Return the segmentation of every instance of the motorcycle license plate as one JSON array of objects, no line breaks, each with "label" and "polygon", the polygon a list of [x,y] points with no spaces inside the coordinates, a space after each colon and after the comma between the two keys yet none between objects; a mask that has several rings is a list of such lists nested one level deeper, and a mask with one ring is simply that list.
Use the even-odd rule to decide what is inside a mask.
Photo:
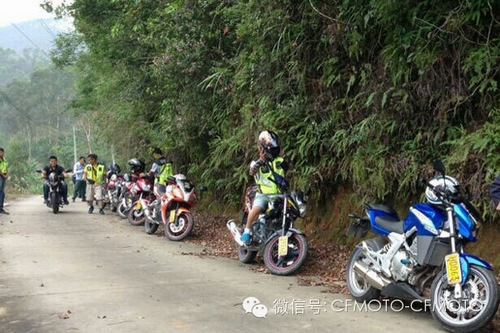
[{"label": "motorcycle license plate", "polygon": [[461,271],[459,254],[457,253],[452,253],[454,254],[450,254],[445,257],[446,270],[448,281],[448,283],[452,285],[460,283],[462,279],[462,275]]},{"label": "motorcycle license plate", "polygon": [[139,201],[137,201],[135,206],[135,210],[140,210],[141,208],[141,202]]},{"label": "motorcycle license plate", "polygon": [[286,236],[281,236],[279,237],[278,248],[278,255],[281,256],[286,256],[288,251],[288,237]]}]

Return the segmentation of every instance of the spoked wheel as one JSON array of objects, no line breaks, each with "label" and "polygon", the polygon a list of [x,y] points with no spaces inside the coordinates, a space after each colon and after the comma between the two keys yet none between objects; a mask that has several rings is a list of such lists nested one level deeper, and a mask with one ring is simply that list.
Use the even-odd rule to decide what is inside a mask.
[{"label": "spoked wheel", "polygon": [[[363,276],[354,271],[354,264],[357,263],[364,265],[363,260],[365,257],[362,252],[363,252],[360,244],[358,244],[351,254],[347,267],[346,273],[347,275],[347,286],[350,292],[350,293],[357,302],[368,302],[379,298],[381,291],[370,285]],[[381,240],[370,239],[365,241],[365,244],[370,248],[375,251],[379,250],[382,247]]]},{"label": "spoked wheel", "polygon": [[169,239],[173,241],[179,241],[190,235],[194,226],[194,220],[191,214],[186,212],[182,212],[177,218],[175,222],[168,222],[165,226],[165,236]]},{"label": "spoked wheel", "polygon": [[475,266],[470,266],[468,278],[462,287],[463,298],[455,298],[454,293],[454,286],[448,284],[447,276],[445,271],[441,271],[434,280],[431,291],[432,315],[447,331],[463,333],[477,331],[491,321],[495,315],[498,307],[499,297],[499,290],[497,281],[493,272],[483,267]]},{"label": "spoked wheel", "polygon": [[145,216],[140,205],[134,204],[132,208],[129,211],[127,217],[128,220],[131,225],[138,226],[142,225],[145,221]]},{"label": "spoked wheel", "polygon": [[278,250],[279,246],[279,235],[275,235],[266,245],[263,256],[265,265],[273,275],[289,275],[294,273],[301,267],[305,260],[307,255],[308,247],[307,241],[304,235],[296,233],[292,233],[288,238],[288,243],[287,254],[283,256],[279,256]]},{"label": "spoked wheel", "polygon": [[159,226],[159,224],[149,218],[146,218],[144,222],[144,228],[146,233],[149,234],[154,234],[157,230]]}]

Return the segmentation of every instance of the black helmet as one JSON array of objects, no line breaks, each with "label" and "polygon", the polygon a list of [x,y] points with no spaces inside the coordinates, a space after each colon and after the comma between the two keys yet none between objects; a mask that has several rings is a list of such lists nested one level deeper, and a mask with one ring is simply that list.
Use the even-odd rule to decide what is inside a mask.
[{"label": "black helmet", "polygon": [[131,158],[127,163],[130,167],[132,171],[137,172],[144,172],[145,167],[145,163],[136,158]]},{"label": "black helmet", "polygon": [[278,136],[275,132],[271,131],[262,131],[259,135],[259,144],[263,149],[265,151],[266,155],[267,158],[272,160],[278,156],[280,152],[280,141]]},{"label": "black helmet", "polygon": [[114,172],[118,174],[121,172],[121,169],[118,164],[110,164],[108,167],[108,171],[110,172]]}]

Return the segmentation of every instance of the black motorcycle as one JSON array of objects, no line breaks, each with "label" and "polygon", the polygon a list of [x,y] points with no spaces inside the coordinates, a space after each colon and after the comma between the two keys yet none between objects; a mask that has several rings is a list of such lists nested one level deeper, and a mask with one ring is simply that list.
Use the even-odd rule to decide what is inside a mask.
[{"label": "black motorcycle", "polygon": [[251,229],[251,240],[249,244],[244,244],[241,240],[241,233],[246,223],[246,218],[252,202],[251,191],[247,191],[246,208],[241,221],[241,227],[237,226],[235,221],[231,220],[227,222],[227,226],[231,233],[234,239],[239,244],[239,260],[244,263],[251,263],[259,252],[262,252],[264,263],[271,273],[277,275],[289,275],[295,273],[302,265],[306,259],[308,248],[307,240],[303,232],[293,228],[293,223],[297,218],[305,216],[306,208],[306,195],[300,191],[288,191],[288,184],[286,182],[278,184],[283,194],[268,195],[269,201],[267,211],[259,216],[257,222],[253,223]]},{"label": "black motorcycle", "polygon": [[[47,204],[46,202],[47,207],[51,208],[54,214],[58,213],[60,208],[61,208],[65,205],[64,200],[62,193],[62,183],[64,180],[64,175],[58,175],[57,176],[55,172],[51,172],[48,177],[46,181],[49,187],[49,192],[48,199]],[[42,173],[42,169],[37,169],[36,172],[38,173]],[[68,169],[64,171],[67,173],[72,171],[72,169]]]}]

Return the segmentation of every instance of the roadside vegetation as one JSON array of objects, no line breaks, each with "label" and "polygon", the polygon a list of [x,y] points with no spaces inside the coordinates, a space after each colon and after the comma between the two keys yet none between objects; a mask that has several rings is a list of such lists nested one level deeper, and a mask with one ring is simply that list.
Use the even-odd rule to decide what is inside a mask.
[{"label": "roadside vegetation", "polygon": [[[237,212],[246,186],[251,182],[247,171],[249,162],[255,157],[255,141],[260,129],[272,129],[281,136],[285,150],[295,163],[289,177],[294,187],[311,191],[310,214],[303,225],[310,236],[345,243],[343,236],[349,212],[361,212],[363,202],[383,202],[394,205],[402,216],[411,203],[421,199],[423,191],[417,181],[419,176],[431,177],[431,160],[441,157],[448,169],[472,195],[487,224],[497,225],[499,218],[492,208],[487,193],[488,186],[500,169],[500,95],[498,86],[500,65],[500,4],[492,1],[358,1],[278,0],[250,1],[180,0],[120,1],[74,0],[70,5],[54,8],[49,0],[44,0],[45,9],[74,19],[75,30],[58,38],[49,63],[42,63],[28,76],[1,83],[0,108],[0,139],[12,166],[11,186],[16,190],[39,190],[39,181],[31,170],[44,164],[51,153],[57,155],[64,166],[73,165],[75,132],[77,156],[95,152],[108,164],[114,158],[123,165],[131,157],[143,158],[148,164],[151,160],[150,147],[159,146],[172,154],[179,171],[210,188],[211,203],[204,207],[209,210],[222,206]],[[3,64],[19,66],[21,61],[2,49]],[[496,253],[489,260],[499,264]]]}]

